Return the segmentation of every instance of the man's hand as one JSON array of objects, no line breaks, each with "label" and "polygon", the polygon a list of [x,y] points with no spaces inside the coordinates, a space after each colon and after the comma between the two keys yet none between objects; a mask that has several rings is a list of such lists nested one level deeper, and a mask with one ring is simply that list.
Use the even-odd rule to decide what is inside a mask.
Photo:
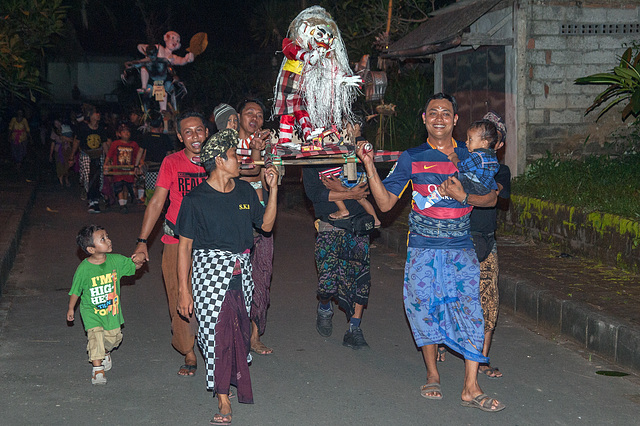
[{"label": "man's hand", "polygon": [[349,188],[345,187],[339,179],[332,175],[329,176],[323,175],[319,178],[324,185],[324,186],[331,191],[340,192],[344,192],[349,190]]},{"label": "man's hand", "polygon": [[444,182],[440,185],[439,190],[440,194],[444,196],[448,196],[460,202],[464,201],[467,194],[462,186],[461,182],[455,177],[451,176]]},{"label": "man's hand", "polygon": [[144,258],[143,262],[144,261],[149,261],[149,258],[147,245],[148,244],[140,242],[142,243],[137,243],[134,253],[134,255],[139,255],[139,256]]},{"label": "man's hand", "polygon": [[266,144],[266,140],[270,137],[270,130],[266,129],[256,131],[250,143],[250,148],[262,151],[261,150],[265,149]]},{"label": "man's hand", "polygon": [[366,140],[362,140],[358,142],[356,149],[356,153],[358,157],[366,165],[374,162],[374,153],[372,149],[365,149],[372,145]]},{"label": "man's hand", "polygon": [[179,314],[183,317],[188,320],[192,316],[193,312],[193,308],[194,304],[192,295],[185,292],[178,290],[178,298],[177,309]]},{"label": "man's hand", "polygon": [[358,200],[366,198],[369,194],[369,188],[368,183],[365,182],[347,190],[350,196],[347,198],[351,199]]},{"label": "man's hand", "polygon": [[264,175],[265,181],[269,187],[269,189],[273,189],[276,188],[277,190],[277,182],[279,174],[275,166],[271,165],[273,166],[269,166],[264,172]]}]

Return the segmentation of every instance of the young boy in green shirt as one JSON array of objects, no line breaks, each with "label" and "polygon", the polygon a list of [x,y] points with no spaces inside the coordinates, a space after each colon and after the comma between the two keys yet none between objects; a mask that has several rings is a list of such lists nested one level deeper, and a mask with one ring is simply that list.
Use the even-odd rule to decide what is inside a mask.
[{"label": "young boy in green shirt", "polygon": [[134,275],[136,270],[142,266],[145,260],[143,256],[134,253],[130,258],[117,254],[111,254],[112,244],[105,229],[98,225],[87,225],[81,229],[76,238],[77,243],[82,250],[90,256],[81,262],[74,275],[72,287],[69,293],[70,297],[66,321],[75,321],[74,311],[77,302],[80,297],[80,312],[88,338],[87,351],[93,367],[91,380],[92,384],[106,384],[105,371],[111,370],[112,364],[110,352],[121,344],[122,339],[121,326],[124,322],[120,301],[120,277]]}]

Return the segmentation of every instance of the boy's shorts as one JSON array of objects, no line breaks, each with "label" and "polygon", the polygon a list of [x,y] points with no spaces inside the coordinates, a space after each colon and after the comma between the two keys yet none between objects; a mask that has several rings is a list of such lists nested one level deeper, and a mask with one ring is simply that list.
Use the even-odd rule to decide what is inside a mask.
[{"label": "boy's shorts", "polygon": [[101,360],[105,358],[105,353],[110,351],[119,346],[123,338],[120,326],[112,330],[104,330],[103,327],[95,327],[87,330],[87,337],[88,339],[87,350],[89,358],[89,362],[96,360]]}]

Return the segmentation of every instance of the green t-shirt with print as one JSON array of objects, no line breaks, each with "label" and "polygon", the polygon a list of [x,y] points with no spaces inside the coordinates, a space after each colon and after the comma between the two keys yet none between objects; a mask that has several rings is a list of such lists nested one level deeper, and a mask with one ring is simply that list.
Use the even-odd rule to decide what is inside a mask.
[{"label": "green t-shirt with print", "polygon": [[86,330],[96,327],[102,327],[106,330],[112,330],[121,326],[124,322],[120,300],[120,277],[134,275],[136,270],[134,262],[129,258],[119,254],[107,253],[105,262],[99,265],[92,264],[86,259],[81,262],[74,275],[73,282],[69,295],[76,295],[80,297],[80,303],[79,310]]}]

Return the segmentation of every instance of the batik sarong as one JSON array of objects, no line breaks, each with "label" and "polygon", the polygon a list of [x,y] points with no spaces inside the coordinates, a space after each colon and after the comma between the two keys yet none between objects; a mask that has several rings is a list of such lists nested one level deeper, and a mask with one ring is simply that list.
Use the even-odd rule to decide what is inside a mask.
[{"label": "batik sarong", "polygon": [[485,332],[494,330],[497,322],[499,307],[499,301],[498,278],[499,271],[498,260],[497,245],[494,244],[492,251],[484,261],[480,263],[480,283],[479,290],[480,298],[485,324]]},{"label": "batik sarong", "polygon": [[261,335],[265,332],[266,325],[267,309],[270,303],[270,289],[273,266],[273,236],[267,237],[261,234],[254,236],[254,245],[251,251],[252,274],[254,285],[254,289],[251,308],[250,318],[257,325],[259,334]]},{"label": "batik sarong", "polygon": [[348,232],[340,230],[319,232],[316,240],[315,249],[316,264],[318,272],[318,295],[321,300],[328,300],[335,297],[338,299],[338,304],[347,314],[349,320],[354,313],[355,304],[367,305],[370,288],[370,267],[369,236],[356,236]]},{"label": "batik sarong", "polygon": [[[251,266],[249,252],[239,254],[218,250],[209,250],[199,249],[193,251],[192,283],[195,315],[198,321],[198,332],[197,341],[205,359],[207,389],[215,390],[216,323],[224,302],[226,293],[232,278],[237,262],[242,274],[242,289],[247,318],[249,317],[253,287],[253,282],[251,276]],[[250,362],[251,358],[247,348],[246,362]]]},{"label": "batik sarong", "polygon": [[409,247],[405,269],[404,288],[403,292],[405,308],[415,341],[418,347],[434,344],[444,344],[467,359],[483,363],[490,362],[482,353],[484,338],[484,322],[479,297],[479,288],[480,270],[474,249],[428,249]]}]

